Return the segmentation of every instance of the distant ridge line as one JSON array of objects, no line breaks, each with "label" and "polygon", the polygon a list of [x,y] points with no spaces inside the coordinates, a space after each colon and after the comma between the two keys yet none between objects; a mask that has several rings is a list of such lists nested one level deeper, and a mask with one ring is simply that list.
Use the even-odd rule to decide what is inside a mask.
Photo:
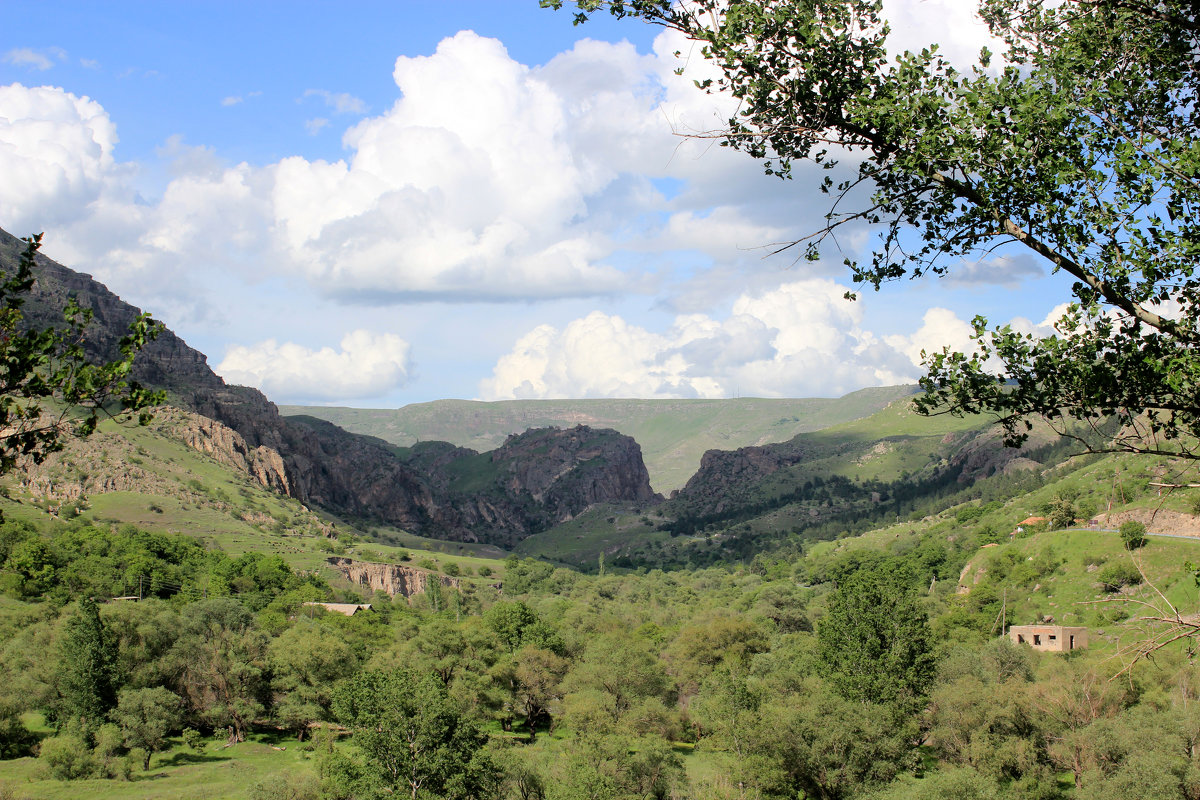
[{"label": "distant ridge line", "polygon": [[654,490],[665,494],[684,485],[698,468],[704,452],[711,449],[726,450],[787,441],[798,435],[867,417],[894,402],[914,395],[916,385],[865,388],[838,398],[767,398],[607,399],[603,398],[487,401],[452,399],[410,404],[398,409],[367,409],[279,405],[280,412],[287,416],[308,416],[331,422],[349,431],[375,437],[400,448],[425,441],[442,441],[484,452],[498,448],[509,435],[537,427],[572,427],[579,424],[612,429],[634,438],[641,447]]}]

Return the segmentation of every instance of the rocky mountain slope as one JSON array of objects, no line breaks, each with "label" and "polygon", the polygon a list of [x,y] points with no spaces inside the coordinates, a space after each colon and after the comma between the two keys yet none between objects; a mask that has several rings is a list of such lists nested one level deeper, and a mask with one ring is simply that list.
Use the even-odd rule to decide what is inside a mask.
[{"label": "rocky mountain slope", "polygon": [[[256,389],[228,385],[208,367],[206,358],[167,329],[137,357],[133,374],[142,384],[167,389],[172,404],[205,420],[193,419],[179,432],[186,442],[246,471],[262,483],[306,503],[343,515],[382,522],[418,533],[462,541],[513,541],[578,513],[580,500],[566,500],[577,488],[587,489],[579,496],[596,502],[642,500],[653,497],[636,442],[610,432],[581,429],[540,434],[547,453],[559,454],[541,466],[517,466],[522,456],[544,456],[520,447],[519,442],[495,463],[506,466],[503,481],[456,491],[455,475],[480,454],[458,448],[447,458],[432,463],[400,452],[385,442],[347,432],[331,424],[312,420],[290,421],[282,417],[274,405]],[[67,296],[74,296],[95,314],[86,345],[89,356],[102,361],[116,358],[119,339],[138,311],[92,279],[39,255],[33,296],[24,308],[29,324],[42,327],[58,323]],[[20,240],[0,230],[0,269],[12,270],[24,245]],[[551,467],[552,477],[538,471]]]},{"label": "rocky mountain slope", "polygon": [[320,418],[352,432],[376,437],[403,448],[424,441],[444,441],[481,451],[496,449],[512,434],[539,427],[573,427],[580,424],[595,428],[611,428],[634,438],[641,447],[654,490],[666,494],[682,487],[697,469],[705,450],[727,450],[787,441],[799,433],[819,430],[876,413],[893,401],[913,394],[914,386],[865,388],[840,398],[624,399],[524,400],[489,402],[449,399],[408,405],[398,409],[279,406],[284,416],[303,415]]}]

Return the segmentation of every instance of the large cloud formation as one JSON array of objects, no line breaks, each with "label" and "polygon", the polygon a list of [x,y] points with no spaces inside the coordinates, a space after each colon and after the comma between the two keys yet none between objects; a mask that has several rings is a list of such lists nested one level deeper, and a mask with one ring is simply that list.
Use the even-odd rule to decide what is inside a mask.
[{"label": "large cloud formation", "polygon": [[115,178],[114,147],[118,141],[116,127],[99,103],[50,87],[27,88],[19,84],[0,86],[0,199],[0,218],[6,226],[23,233],[31,229],[65,225],[78,219],[100,195],[107,182]]},{"label": "large cloud formation", "polygon": [[480,383],[480,395],[485,399],[596,397],[602,396],[649,397],[807,396],[847,392],[863,386],[897,384],[915,379],[915,365],[897,348],[880,340],[862,326],[863,306],[844,300],[845,287],[824,278],[791,282],[765,293],[739,296],[733,303],[729,315],[720,321],[702,314],[680,315],[668,332],[659,335],[598,311],[570,323],[561,330],[541,325],[521,338],[511,352],[500,359],[491,378]]},{"label": "large cloud formation", "polygon": [[[739,295],[722,321],[700,314],[680,315],[666,333],[655,333],[598,311],[558,329],[544,324],[522,336],[511,351],[499,359],[492,376],[479,382],[479,398],[486,400],[537,399],[584,397],[687,398],[830,396],[861,388],[914,382],[922,373],[925,356],[945,350],[973,352],[972,326],[950,309],[935,307],[925,311],[920,326],[910,334],[876,335],[864,326],[870,298],[851,303],[844,298],[846,287],[826,279],[792,281],[766,293]],[[1059,305],[1038,324],[1020,316],[1007,321],[1017,331],[1047,337],[1067,306]]]},{"label": "large cloud formation", "polygon": [[365,330],[355,330],[341,340],[339,352],[327,347],[315,350],[292,343],[280,344],[274,340],[267,340],[248,347],[240,346],[231,349],[216,369],[229,381],[258,388],[271,397],[285,397],[307,402],[326,402],[351,397],[367,397],[380,394],[405,382],[409,372],[409,344],[393,334],[375,334]]},{"label": "large cloud formation", "polygon": [[[961,340],[965,322],[935,308],[911,336],[878,337],[864,326],[862,306],[844,302],[833,263],[812,265],[801,280],[762,260],[763,245],[797,238],[819,224],[826,199],[761,174],[758,164],[707,136],[736,111],[730,99],[696,91],[691,82],[712,70],[693,44],[663,32],[647,54],[628,44],[583,40],[539,67],[517,63],[500,42],[465,31],[442,41],[432,54],[395,60],[396,101],[344,131],[345,158],[331,162],[292,156],[267,164],[225,164],[214,151],[171,138],[160,151],[172,177],[148,197],[145,165],[115,162],[116,126],[98,102],[54,87],[0,86],[0,225],[16,232],[52,230],[48,254],[88,271],[178,328],[182,322],[244,343],[264,336],[224,329],[237,315],[223,316],[227,298],[286,283],[321,299],[380,307],[414,302],[479,303],[546,302],[641,295],[667,319],[658,326],[597,311],[556,327],[532,324],[507,355],[503,341],[485,343],[500,358],[479,391],[487,398],[530,396],[689,396],[827,394],[914,377],[913,356],[929,340]],[[330,401],[377,396],[409,381],[409,343],[374,323],[343,338],[340,349],[293,344],[286,339],[312,341],[311,331],[281,331],[278,339],[230,347],[219,371],[282,398]],[[905,47],[938,38],[922,26],[934,16],[962,13],[958,0],[889,0],[886,9]],[[993,259],[963,270],[962,284],[1014,284],[1039,272],[1028,264]],[[366,114],[365,104],[348,94],[315,88],[304,95],[336,112]],[[977,52],[987,33],[976,27],[949,48],[959,60]],[[353,320],[343,327],[325,326],[331,341],[369,323]],[[843,241],[856,248],[867,242],[864,231],[847,230]]]}]

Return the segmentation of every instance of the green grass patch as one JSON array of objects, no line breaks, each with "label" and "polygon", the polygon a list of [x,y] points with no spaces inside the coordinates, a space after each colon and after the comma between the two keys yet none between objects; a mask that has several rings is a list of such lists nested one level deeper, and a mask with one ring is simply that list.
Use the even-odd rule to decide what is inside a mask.
[{"label": "green grass patch", "polygon": [[33,757],[0,762],[0,786],[13,791],[13,797],[34,800],[77,800],[81,798],[102,798],[109,800],[237,800],[249,798],[251,788],[258,782],[276,775],[299,776],[316,773],[315,754],[300,749],[294,737],[273,733],[257,733],[249,736],[247,741],[227,748],[214,739],[208,739],[202,752],[192,751],[176,739],[170,749],[154,755],[148,773],[135,770],[131,781],[90,779],[66,782],[45,777],[42,766]]}]

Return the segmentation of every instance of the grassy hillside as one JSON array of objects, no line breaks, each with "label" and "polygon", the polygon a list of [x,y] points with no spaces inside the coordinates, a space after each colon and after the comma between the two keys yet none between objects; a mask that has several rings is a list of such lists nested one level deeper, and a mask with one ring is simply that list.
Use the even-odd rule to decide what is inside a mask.
[{"label": "grassy hillside", "polygon": [[866,389],[835,399],[620,400],[543,400],[488,402],[445,400],[406,406],[397,410],[280,406],[284,415],[309,415],[335,423],[348,431],[374,436],[401,446],[434,439],[481,451],[496,449],[508,435],[536,427],[585,425],[612,428],[635,439],[641,447],[654,489],[664,494],[681,487],[695,471],[705,450],[714,449],[730,450],[746,446],[787,441],[799,433],[818,430],[873,414],[893,401],[914,392],[911,386]]},{"label": "grassy hillside", "polygon": [[[295,500],[265,488],[242,473],[172,438],[157,419],[148,428],[103,421],[96,434],[86,441],[71,441],[63,452],[51,456],[42,466],[12,473],[0,483],[0,510],[6,519],[25,520],[38,524],[54,518],[113,526],[131,524],[145,530],[192,535],[235,556],[254,551],[280,555],[293,569],[321,569],[332,581],[340,578],[324,564],[330,555],[345,555],[369,561],[424,561],[439,570],[453,562],[463,574],[472,575],[481,564],[494,564],[508,554],[499,548],[483,544],[437,541],[384,525],[367,526],[306,507]],[[131,478],[118,491],[101,490],[114,476]]]}]

